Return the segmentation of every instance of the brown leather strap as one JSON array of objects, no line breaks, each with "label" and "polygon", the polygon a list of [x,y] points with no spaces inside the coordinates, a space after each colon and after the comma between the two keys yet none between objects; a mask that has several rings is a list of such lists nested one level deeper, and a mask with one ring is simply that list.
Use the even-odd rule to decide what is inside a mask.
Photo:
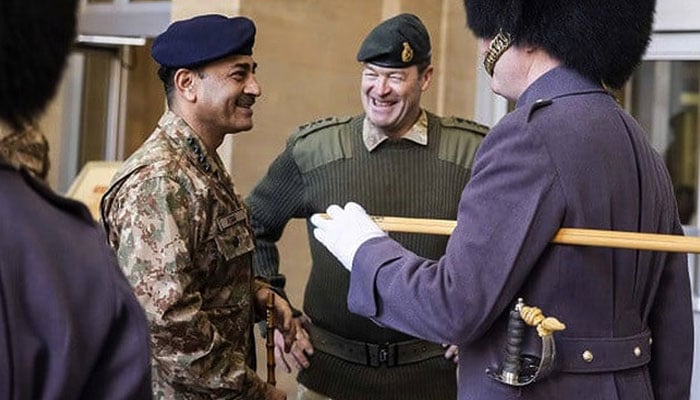
[{"label": "brown leather strap", "polygon": [[401,342],[381,344],[368,343],[344,338],[311,324],[305,326],[311,337],[312,343],[315,349],[352,363],[376,367],[383,365],[390,367],[414,363],[444,355],[445,350],[441,345],[417,339]]}]

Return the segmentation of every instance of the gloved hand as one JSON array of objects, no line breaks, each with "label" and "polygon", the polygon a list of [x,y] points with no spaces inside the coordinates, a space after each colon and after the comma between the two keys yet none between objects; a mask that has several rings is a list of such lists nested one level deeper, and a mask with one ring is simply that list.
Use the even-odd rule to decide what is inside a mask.
[{"label": "gloved hand", "polygon": [[374,223],[366,212],[358,203],[348,202],[343,209],[337,205],[332,205],[328,207],[326,212],[330,218],[330,220],[319,214],[314,214],[311,218],[311,222],[316,228],[313,232],[316,239],[320,242],[350,271],[352,267],[353,258],[359,247],[366,241],[372,238],[388,235]]}]

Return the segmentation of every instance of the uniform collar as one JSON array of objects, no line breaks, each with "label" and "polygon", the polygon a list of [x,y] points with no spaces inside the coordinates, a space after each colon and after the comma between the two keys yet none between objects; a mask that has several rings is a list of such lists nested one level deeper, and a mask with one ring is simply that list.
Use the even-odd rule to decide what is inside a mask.
[{"label": "uniform collar", "polygon": [[200,170],[209,175],[215,175],[225,173],[222,162],[217,152],[209,153],[201,139],[182,118],[170,110],[163,114],[158,123],[159,126],[166,135],[176,142],[186,155]]},{"label": "uniform collar", "polygon": [[41,179],[45,179],[47,173],[49,168],[48,149],[48,144],[43,132],[33,125],[28,125],[25,130],[17,131],[6,124],[0,121],[0,154],[5,160],[16,168],[25,168]]},{"label": "uniform collar", "polygon": [[550,99],[573,93],[598,91],[608,93],[601,85],[595,83],[574,70],[566,67],[560,66],[545,73],[532,83],[523,93],[517,101],[516,108],[531,104],[538,100],[543,100]]},{"label": "uniform collar", "polygon": [[[424,146],[428,144],[428,119],[425,110],[421,109],[421,112],[417,121],[401,138],[411,141]],[[389,137],[378,129],[365,117],[363,123],[363,131],[362,129],[363,140],[366,148],[370,152],[377,148],[380,144],[389,139]]]}]

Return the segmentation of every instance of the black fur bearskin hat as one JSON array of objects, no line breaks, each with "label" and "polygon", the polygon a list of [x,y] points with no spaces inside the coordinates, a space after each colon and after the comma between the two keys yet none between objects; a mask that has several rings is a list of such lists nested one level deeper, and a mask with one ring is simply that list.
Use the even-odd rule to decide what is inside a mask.
[{"label": "black fur bearskin hat", "polygon": [[648,45],[651,36],[656,0],[464,0],[468,25],[477,37],[489,39],[494,37],[501,31],[510,34],[515,45],[532,45],[541,47],[568,67],[595,81],[603,83],[613,88],[620,88],[638,65]]},{"label": "black fur bearskin hat", "polygon": [[0,119],[19,131],[40,114],[54,95],[61,78],[66,61],[75,39],[77,18],[77,0],[3,0],[0,4],[0,90]]}]

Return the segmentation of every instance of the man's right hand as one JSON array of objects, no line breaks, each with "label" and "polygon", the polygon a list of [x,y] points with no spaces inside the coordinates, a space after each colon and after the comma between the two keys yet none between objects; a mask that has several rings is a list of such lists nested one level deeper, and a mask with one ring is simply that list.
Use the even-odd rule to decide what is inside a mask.
[{"label": "man's right hand", "polygon": [[[274,352],[277,365],[285,369],[288,374],[291,370],[290,362],[298,370],[306,368],[310,365],[308,357],[313,354],[314,350],[308,332],[304,329],[304,325],[311,322],[306,315],[292,319],[292,324],[294,324],[296,329],[296,336],[289,353],[284,353],[284,336],[276,329],[274,333],[274,339],[275,347]],[[288,360],[285,354],[290,354],[290,359]]]}]

